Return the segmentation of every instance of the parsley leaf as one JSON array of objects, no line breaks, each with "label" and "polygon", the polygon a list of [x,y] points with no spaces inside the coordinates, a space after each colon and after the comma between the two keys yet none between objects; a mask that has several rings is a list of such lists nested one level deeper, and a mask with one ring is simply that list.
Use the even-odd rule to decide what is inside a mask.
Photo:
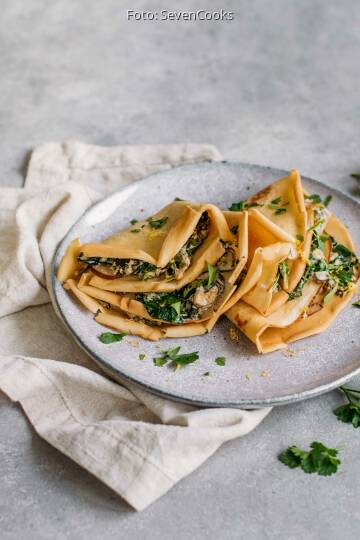
[{"label": "parsley leaf", "polygon": [[242,200],[237,203],[232,203],[230,207],[229,208],[230,211],[241,211],[245,209],[245,201]]},{"label": "parsley leaf", "polygon": [[99,337],[100,341],[105,344],[110,344],[116,342],[122,341],[122,339],[128,334],[124,333],[118,333],[104,332],[106,333],[102,333]]},{"label": "parsley leaf", "polygon": [[166,364],[170,361],[176,368],[193,363],[199,358],[198,352],[186,353],[182,354],[178,354],[181,348],[180,346],[166,351],[162,351],[162,356],[153,359],[154,365],[160,367]]},{"label": "parsley leaf", "polygon": [[133,225],[139,222],[138,221],[137,219],[132,219],[130,222],[131,225]]},{"label": "parsley leaf", "polygon": [[344,387],[340,387],[340,389],[345,395],[348,401],[348,403],[337,408],[333,411],[335,415],[340,420],[345,423],[351,423],[355,429],[356,428],[360,427],[360,391]]},{"label": "parsley leaf", "polygon": [[219,366],[225,366],[226,361],[225,357],[218,357],[215,359],[215,363]]},{"label": "parsley leaf", "polygon": [[139,357],[139,360],[144,360],[146,356],[144,353],[140,353],[138,357]]},{"label": "parsley leaf", "polygon": [[169,217],[165,217],[157,220],[152,220],[154,219],[150,218],[147,220],[150,226],[151,227],[155,229],[159,229],[167,222],[168,218]]},{"label": "parsley leaf", "polygon": [[294,446],[292,446],[280,454],[279,459],[281,462],[291,468],[295,468],[301,465],[301,457],[297,455],[293,450],[298,448]]},{"label": "parsley leaf", "polygon": [[255,202],[251,203],[248,203],[244,200],[242,200],[236,203],[232,203],[230,207],[228,209],[231,211],[242,211],[248,208],[263,206],[260,204]]},{"label": "parsley leaf", "polygon": [[153,362],[156,367],[160,367],[164,366],[167,362],[167,359],[164,357],[155,357],[157,358],[153,358]]},{"label": "parsley leaf", "polygon": [[305,198],[312,201],[315,204],[321,204],[322,200],[319,194],[313,194],[309,195],[305,195]]},{"label": "parsley leaf", "polygon": [[329,205],[332,199],[332,195],[328,195],[322,200],[320,195],[318,194],[312,194],[310,195],[305,195],[305,198],[312,201],[313,204],[321,204],[326,207]]},{"label": "parsley leaf", "polygon": [[285,208],[279,208],[277,209],[276,209],[274,213],[276,214],[274,215],[279,215],[284,213],[288,210]]},{"label": "parsley leaf", "polygon": [[132,229],[130,232],[134,234],[136,234],[140,232],[140,229]]},{"label": "parsley leaf", "polygon": [[311,451],[305,451],[295,446],[291,446],[286,450],[280,454],[279,459],[281,462],[291,468],[301,467],[304,472],[309,473],[317,473],[322,476],[328,476],[336,472],[341,462],[338,456],[339,449],[329,448],[320,442],[315,441],[310,445]]},{"label": "parsley leaf", "polygon": [[208,263],[208,278],[207,287],[210,288],[213,284],[216,278],[217,272],[217,268]]},{"label": "parsley leaf", "polygon": [[353,303],[352,305],[355,307],[360,309],[360,300],[357,300],[359,301]]},{"label": "parsley leaf", "polygon": [[360,180],[360,173],[354,173],[350,174],[350,176],[358,180]]}]

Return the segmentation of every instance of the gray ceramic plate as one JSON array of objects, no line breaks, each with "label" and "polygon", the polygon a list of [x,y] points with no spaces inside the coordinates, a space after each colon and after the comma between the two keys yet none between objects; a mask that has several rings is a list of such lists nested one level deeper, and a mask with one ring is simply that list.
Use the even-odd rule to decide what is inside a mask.
[{"label": "gray ceramic plate", "polygon": [[[238,344],[229,338],[230,322],[223,316],[211,334],[205,336],[163,341],[159,343],[149,342],[136,337],[127,337],[120,343],[105,346],[97,339],[100,333],[107,330],[96,323],[91,314],[83,309],[60,285],[55,277],[55,270],[66,247],[73,238],[80,237],[82,242],[100,240],[127,226],[131,219],[150,215],[176,197],[197,201],[210,201],[225,209],[233,202],[246,198],[273,181],[287,174],[285,171],[233,162],[224,162],[185,166],[150,176],[108,197],[87,211],[63,239],[56,253],[53,270],[53,294],[57,308],[66,326],[77,342],[95,361],[100,367],[115,379],[131,381],[156,394],[176,400],[204,406],[237,407],[250,408],[283,404],[315,396],[338,386],[360,371],[359,314],[355,308],[349,306],[326,333],[296,342],[292,347],[296,355],[287,357],[280,351],[263,356],[258,354],[253,344],[240,334]],[[331,194],[333,198],[331,209],[342,218],[349,227],[357,245],[360,245],[359,204],[338,191],[310,179],[303,179],[306,190],[323,195]],[[159,350],[171,348],[180,344],[184,352],[199,351],[199,361],[175,372],[169,367],[155,367],[151,358],[159,355]],[[225,367],[218,366],[214,361],[219,356],[227,357]],[[138,359],[140,353],[146,353],[146,359],[142,361]]]}]

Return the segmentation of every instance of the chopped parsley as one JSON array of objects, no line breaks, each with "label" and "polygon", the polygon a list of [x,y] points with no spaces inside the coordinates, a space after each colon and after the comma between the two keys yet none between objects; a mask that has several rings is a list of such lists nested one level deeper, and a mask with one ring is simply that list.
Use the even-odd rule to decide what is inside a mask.
[{"label": "chopped parsley", "polygon": [[260,204],[255,202],[251,203],[246,202],[245,200],[242,200],[236,203],[232,203],[230,207],[229,208],[230,211],[234,211],[239,212],[237,211],[242,211],[249,208],[262,206],[264,206]]},{"label": "chopped parsley", "polygon": [[168,217],[163,217],[165,218],[162,218],[155,220],[151,218],[148,219],[149,226],[155,229],[159,229],[168,221]]},{"label": "chopped parsley", "polygon": [[134,297],[143,304],[151,317],[158,320],[175,324],[181,324],[188,321],[199,319],[203,313],[212,307],[224,290],[225,284],[222,274],[218,272],[217,268],[208,263],[208,272],[201,275],[199,279],[195,280],[187,285],[176,291],[170,292],[159,292],[139,293]]},{"label": "chopped parsley", "polygon": [[304,236],[300,234],[297,234],[296,237],[297,240],[301,242],[305,241],[304,240]]},{"label": "chopped parsley", "polygon": [[333,411],[339,420],[345,423],[351,423],[355,429],[356,428],[360,427],[360,391],[344,387],[340,387],[340,389],[344,394],[347,399],[347,403],[337,408]]},{"label": "chopped parsley", "polygon": [[350,176],[358,180],[360,180],[360,173],[354,173],[350,174]]},{"label": "chopped parsley", "polygon": [[286,207],[289,203],[290,202],[282,203],[281,204],[282,198],[281,196],[272,200],[267,206],[269,209],[273,210],[275,215],[279,215],[283,214],[287,211]]},{"label": "chopped parsley", "polygon": [[99,337],[100,341],[105,344],[109,344],[121,341],[128,334],[124,333],[118,333],[104,332],[106,333],[102,333]]},{"label": "chopped parsley", "polygon": [[140,353],[138,357],[140,361],[141,360],[144,360],[146,356],[146,354],[142,353]]},{"label": "chopped parsley", "polygon": [[218,357],[215,359],[215,363],[219,366],[225,366],[226,360],[226,358],[224,357]]},{"label": "chopped parsley", "polygon": [[[320,235],[314,230],[309,261],[306,266],[304,274],[296,287],[289,295],[289,300],[300,297],[305,284],[313,277],[322,283],[325,294],[324,302],[328,302],[334,295],[342,296],[348,292],[349,288],[356,280],[356,274],[359,262],[355,254],[350,251],[347,247],[341,244],[337,243],[335,239],[326,235]],[[328,262],[316,252],[324,250],[324,241],[330,239],[332,244],[332,251]]]},{"label": "chopped parsley", "polygon": [[204,373],[203,372],[203,376],[209,376],[210,374],[210,372],[208,371]]},{"label": "chopped parsley", "polygon": [[133,225],[139,222],[138,221],[137,219],[132,219],[130,222],[131,225]]},{"label": "chopped parsley", "polygon": [[130,232],[134,234],[136,234],[140,232],[142,230],[140,229],[132,229]]},{"label": "chopped parsley", "polygon": [[312,194],[310,195],[305,195],[305,199],[309,200],[314,204],[320,204],[326,207],[329,205],[332,199],[332,197],[331,195],[327,195],[323,201],[321,197],[319,194]]},{"label": "chopped parsley", "polygon": [[342,461],[337,457],[340,449],[333,448],[329,448],[320,442],[313,441],[310,446],[311,450],[307,451],[302,450],[296,446],[291,446],[286,450],[280,454],[279,459],[282,463],[290,468],[295,468],[300,467],[305,473],[317,473],[322,476],[329,476],[337,472],[338,467]]},{"label": "chopped parsley", "polygon": [[360,309],[360,300],[357,300],[359,301],[353,303],[352,305],[355,307]]},{"label": "chopped parsley", "polygon": [[207,287],[210,288],[213,284],[215,281],[217,274],[217,268],[208,263],[208,278]]},{"label": "chopped parsley", "polygon": [[199,357],[198,352],[179,354],[181,347],[182,346],[178,346],[178,347],[164,351],[162,351],[162,356],[153,359],[154,365],[158,367],[161,367],[169,363],[173,365],[177,369],[180,367],[190,364],[196,361]]}]

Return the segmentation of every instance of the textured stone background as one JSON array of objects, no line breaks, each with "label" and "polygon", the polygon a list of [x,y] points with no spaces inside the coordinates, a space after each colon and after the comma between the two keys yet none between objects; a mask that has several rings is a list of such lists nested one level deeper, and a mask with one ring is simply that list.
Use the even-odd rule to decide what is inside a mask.
[{"label": "textured stone background", "polygon": [[[284,0],[171,1],[87,0],[58,0],[2,0],[0,22],[0,185],[20,187],[29,151],[37,144],[51,140],[77,139],[98,144],[185,142],[210,142],[216,144],[225,157],[284,168],[298,167],[303,174],[317,178],[359,198],[359,186],[348,174],[360,169],[359,32],[360,3],[355,0],[303,0],[299,2]],[[274,410],[268,419],[251,435],[223,446],[212,459],[142,514],[136,514],[107,488],[37,437],[16,406],[0,395],[0,540],[37,539],[105,540],[110,539],[239,539],[358,539],[360,523],[360,445],[358,432],[336,420],[331,410],[342,401],[337,391],[317,399]],[[338,475],[327,479],[286,469],[276,459],[278,452],[291,443],[307,446],[314,439],[342,447],[343,464]],[[126,22],[125,10],[198,9],[206,8],[235,10],[235,21],[218,23]]]}]

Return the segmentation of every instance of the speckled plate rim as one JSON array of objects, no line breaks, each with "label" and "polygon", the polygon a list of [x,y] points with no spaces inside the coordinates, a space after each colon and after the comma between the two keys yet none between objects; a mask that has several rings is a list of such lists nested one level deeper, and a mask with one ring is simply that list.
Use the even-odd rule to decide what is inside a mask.
[{"label": "speckled plate rim", "polygon": [[[161,397],[177,402],[185,403],[190,405],[211,408],[243,408],[252,409],[285,405],[308,399],[313,398],[342,386],[354,377],[360,374],[360,357],[359,361],[359,367],[352,370],[344,376],[336,378],[331,382],[302,391],[269,398],[256,399],[216,400],[195,399],[167,392],[152,385],[140,382],[135,378],[114,367],[92,351],[82,340],[68,321],[62,311],[55,292],[56,270],[59,254],[64,244],[68,244],[72,235],[72,229],[91,212],[116,194],[128,189],[128,185],[118,191],[107,196],[88,208],[72,226],[67,233],[59,243],[54,254],[51,265],[50,296],[55,312],[62,322],[65,328],[82,350],[86,352],[93,361],[112,379],[120,383],[128,382],[142,389]],[[311,178],[302,176],[302,180],[312,182],[321,188],[330,189],[333,193],[350,200],[358,206],[360,213],[360,204],[356,199],[333,187]],[[286,170],[278,169],[274,167],[231,160],[224,160],[213,164],[220,163],[238,166],[258,167],[262,169],[277,170],[280,177],[289,174]],[[149,178],[169,174],[169,170],[154,173],[136,182],[137,185],[145,183]],[[179,170],[202,165],[202,163],[185,165],[175,168]],[[208,166],[212,164],[205,161],[204,165]]]}]

